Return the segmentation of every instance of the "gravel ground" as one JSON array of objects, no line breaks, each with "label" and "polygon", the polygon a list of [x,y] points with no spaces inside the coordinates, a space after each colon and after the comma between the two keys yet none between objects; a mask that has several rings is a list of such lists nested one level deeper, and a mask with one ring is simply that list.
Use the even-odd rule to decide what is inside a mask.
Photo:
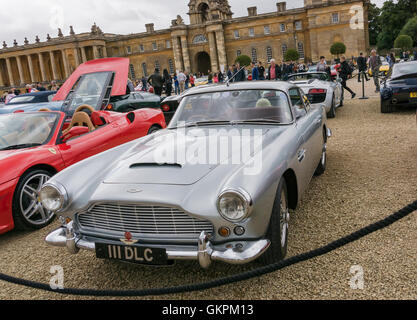
[{"label": "gravel ground", "polygon": [[[346,100],[344,107],[338,110],[336,119],[328,120],[334,135],[328,146],[328,169],[324,175],[314,179],[298,210],[292,216],[288,256],[292,256],[318,247],[389,215],[417,198],[417,130],[414,107],[384,115],[379,112],[379,100],[373,89],[372,82],[367,82],[367,90],[371,100]],[[201,292],[161,297],[149,297],[156,299],[417,299],[417,213],[392,226],[324,256],[285,269],[266,276],[232,285]],[[46,229],[32,233],[11,232],[0,237],[0,271],[14,276],[49,283],[51,266],[60,265],[65,269],[65,287],[117,289],[163,287],[188,283],[196,283],[258,267],[256,263],[241,267],[215,264],[207,271],[202,271],[195,262],[178,262],[175,267],[153,268],[96,260],[93,253],[85,252],[72,256],[62,249],[47,247],[42,238],[51,230],[57,227],[56,223]],[[80,299],[75,297],[33,290],[0,281],[0,299]],[[354,290],[349,287],[350,270],[353,265],[360,265],[364,271],[364,290]],[[356,80],[350,80],[349,84],[358,94],[361,90]]]}]

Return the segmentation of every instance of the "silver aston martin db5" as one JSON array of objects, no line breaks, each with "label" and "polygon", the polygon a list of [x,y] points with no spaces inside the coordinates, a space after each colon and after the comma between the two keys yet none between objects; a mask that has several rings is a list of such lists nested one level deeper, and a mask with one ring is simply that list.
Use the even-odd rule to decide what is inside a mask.
[{"label": "silver aston martin db5", "polygon": [[326,112],[323,105],[312,107],[301,89],[294,84],[285,82],[251,82],[204,86],[191,89],[182,97],[179,107],[167,129],[120,146],[83,161],[57,174],[43,186],[39,196],[45,208],[56,213],[62,226],[48,235],[45,240],[50,245],[64,247],[74,254],[83,249],[94,251],[98,258],[153,265],[165,265],[177,260],[198,260],[201,267],[206,268],[215,260],[238,265],[258,259],[265,265],[282,259],[286,256],[290,216],[290,209],[295,209],[313,176],[323,174],[326,168],[326,142],[331,133],[327,126]]}]

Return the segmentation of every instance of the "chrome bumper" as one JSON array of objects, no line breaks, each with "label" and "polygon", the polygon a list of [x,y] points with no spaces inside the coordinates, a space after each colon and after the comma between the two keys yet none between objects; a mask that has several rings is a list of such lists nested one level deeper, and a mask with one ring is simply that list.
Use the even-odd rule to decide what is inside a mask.
[{"label": "chrome bumper", "polygon": [[[255,260],[261,256],[270,246],[270,241],[265,239],[251,242],[246,242],[246,246],[237,246],[227,249],[224,251],[215,250],[208,239],[208,235],[204,232],[202,232],[198,240],[198,251],[188,251],[166,250],[168,260],[198,260],[201,267],[208,268],[212,261],[219,261],[231,264],[245,264]],[[80,249],[95,251],[95,243],[81,239],[75,235],[72,229],[72,221],[71,223],[52,232],[45,237],[45,242],[50,245],[60,247],[66,247],[68,251],[72,254],[78,253]]]}]

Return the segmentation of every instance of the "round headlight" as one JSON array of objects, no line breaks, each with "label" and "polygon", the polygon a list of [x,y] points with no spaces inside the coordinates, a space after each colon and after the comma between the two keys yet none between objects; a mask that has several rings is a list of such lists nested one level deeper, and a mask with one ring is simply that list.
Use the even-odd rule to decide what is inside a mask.
[{"label": "round headlight", "polygon": [[58,211],[63,208],[67,198],[65,189],[62,187],[58,187],[54,185],[50,184],[48,184],[43,187],[42,188],[40,192],[40,198],[41,202],[45,209],[49,211],[55,212]]},{"label": "round headlight", "polygon": [[251,198],[246,192],[234,190],[229,190],[220,194],[217,205],[219,213],[227,220],[232,222],[236,222],[244,220],[248,216],[250,212],[251,202]]}]

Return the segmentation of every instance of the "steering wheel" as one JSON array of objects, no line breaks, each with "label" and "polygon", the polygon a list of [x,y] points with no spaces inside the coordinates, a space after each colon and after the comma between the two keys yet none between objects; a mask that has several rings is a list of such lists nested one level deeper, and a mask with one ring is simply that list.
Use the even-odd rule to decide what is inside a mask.
[{"label": "steering wheel", "polygon": [[78,112],[80,112],[85,109],[89,111],[89,112],[86,113],[89,114],[90,117],[92,113],[96,111],[92,106],[85,104],[82,105],[76,108],[76,111],[75,109],[74,114]]}]

